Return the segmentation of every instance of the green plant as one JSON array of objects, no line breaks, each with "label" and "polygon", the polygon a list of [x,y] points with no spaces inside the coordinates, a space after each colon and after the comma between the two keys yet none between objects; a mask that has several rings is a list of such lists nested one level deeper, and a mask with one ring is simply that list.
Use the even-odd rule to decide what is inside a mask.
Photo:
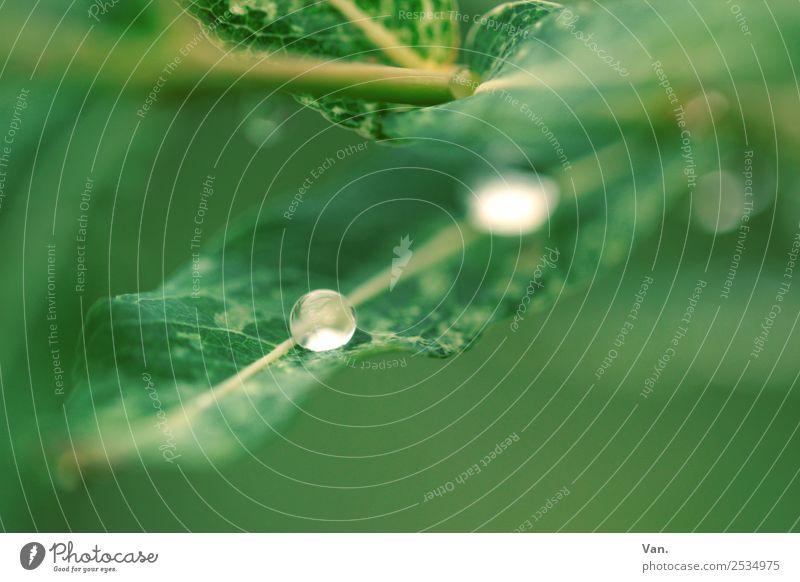
[{"label": "green plant", "polygon": [[[764,71],[725,20],[725,8],[706,6],[687,19],[686,6],[658,6],[621,0],[601,9],[587,2],[565,13],[551,2],[515,2],[501,5],[474,26],[463,49],[452,21],[397,18],[400,10],[418,14],[428,2],[394,2],[395,16],[375,23],[375,3],[338,0],[313,10],[309,1],[208,2],[189,3],[188,8],[231,47],[257,54],[242,62],[198,52],[191,59],[229,79],[241,76],[287,89],[331,120],[387,143],[415,143],[418,150],[454,160],[456,166],[476,157],[490,158],[498,142],[508,150],[515,166],[550,174],[559,184],[563,200],[547,232],[508,238],[480,234],[463,221],[459,189],[424,170],[413,173],[425,198],[399,210],[386,204],[382,183],[363,179],[337,199],[306,201],[288,222],[283,208],[268,208],[258,222],[247,216],[204,255],[202,293],[194,293],[195,266],[189,265],[154,292],[119,297],[95,304],[86,322],[80,380],[68,406],[71,439],[55,451],[66,478],[75,478],[74,467],[87,469],[137,458],[201,463],[240,452],[274,432],[329,375],[348,364],[400,350],[446,358],[470,346],[490,323],[513,315],[531,282],[531,271],[548,246],[565,258],[548,271],[531,308],[543,308],[565,291],[593,280],[606,266],[626,260],[636,243],[659,227],[672,202],[693,189],[697,176],[720,166],[745,143],[745,127],[706,98],[713,90],[729,103],[735,97],[759,119],[758,83],[765,73],[784,83],[778,69]],[[357,304],[361,332],[343,349],[319,354],[297,349],[287,335],[287,313],[298,296],[313,288],[340,288]],[[389,293],[391,239],[384,236],[399,222],[414,223],[418,254],[396,290]],[[736,71],[724,69],[711,38],[725,46],[724,59],[737,59]],[[614,61],[610,63],[584,40],[589,35]],[[422,214],[413,204],[433,204],[439,211]],[[452,2],[437,2],[436,11],[454,11]],[[345,228],[362,211],[368,218]],[[340,242],[353,246],[339,256]],[[755,127],[749,140],[761,139]]]}]

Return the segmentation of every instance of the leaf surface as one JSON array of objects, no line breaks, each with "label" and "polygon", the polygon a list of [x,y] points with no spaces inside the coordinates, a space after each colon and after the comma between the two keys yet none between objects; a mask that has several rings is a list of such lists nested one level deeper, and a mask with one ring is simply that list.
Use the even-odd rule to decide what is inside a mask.
[{"label": "leaf surface", "polygon": [[[218,245],[151,293],[119,297],[94,306],[85,328],[87,370],[70,406],[77,462],[99,464],[136,459],[194,463],[216,462],[244,452],[269,436],[282,435],[287,419],[305,412],[306,399],[347,362],[378,358],[387,351],[405,351],[421,356],[449,357],[467,349],[493,321],[518,319],[552,304],[561,292],[592,284],[607,266],[626,261],[637,244],[657,230],[675,200],[692,191],[696,177],[716,168],[740,146],[741,135],[730,122],[717,128],[730,138],[720,147],[702,115],[691,117],[689,106],[697,88],[672,51],[675,44],[640,10],[637,16],[649,24],[640,31],[652,56],[664,54],[663,70],[686,112],[680,117],[649,61],[618,40],[620,18],[635,10],[632,3],[619,1],[617,14],[581,9],[569,16],[543,9],[543,3],[517,3],[494,12],[496,21],[532,31],[517,42],[487,43],[478,29],[472,41],[501,54],[479,66],[490,77],[475,96],[444,106],[387,116],[382,130],[398,139],[436,138],[435,155],[410,166],[435,166],[434,160],[453,160],[451,171],[464,180],[460,186],[430,170],[386,170],[364,175],[326,196],[304,201],[296,209],[270,208],[256,221],[252,216],[228,231]],[[494,167],[500,178],[508,171],[544,172],[559,182],[561,203],[547,226],[534,237],[500,237],[475,234],[464,222],[464,184],[479,186],[463,171],[488,157],[516,160],[516,167]],[[295,347],[234,389],[218,390],[233,374],[286,343],[290,308],[302,294],[326,287],[356,298],[359,332],[345,348],[315,354]],[[575,34],[590,29],[624,65],[598,63],[598,54]],[[413,252],[398,282],[391,282],[397,247]],[[69,462],[71,449],[61,454]]]},{"label": "leaf surface", "polygon": [[[402,0],[398,1],[332,0],[323,2],[306,0],[186,0],[187,8],[218,36],[236,48],[247,48],[259,54],[272,58],[287,55],[333,60],[375,63],[421,69],[449,66],[455,58],[459,40],[458,23],[455,19],[426,17],[431,14],[455,14],[455,0]],[[316,98],[301,94],[297,98],[304,104],[318,110],[331,121],[359,130],[363,135],[381,136],[379,119],[390,106],[347,97],[335,96]]]}]

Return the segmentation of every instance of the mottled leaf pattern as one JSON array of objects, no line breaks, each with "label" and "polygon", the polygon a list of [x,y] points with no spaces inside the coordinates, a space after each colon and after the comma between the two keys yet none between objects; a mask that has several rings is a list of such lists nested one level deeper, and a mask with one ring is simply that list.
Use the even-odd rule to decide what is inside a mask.
[{"label": "mottled leaf pattern", "polygon": [[[335,0],[331,1],[293,0],[183,0],[188,8],[220,37],[238,47],[247,48],[265,55],[300,55],[322,59],[348,60],[420,68],[436,67],[449,64],[454,60],[459,39],[457,21],[449,18],[425,18],[426,13],[455,13],[455,0]],[[319,99],[299,94],[302,103],[319,111],[333,122],[352,128],[369,137],[382,137],[379,118],[386,110],[398,107],[335,96]]]},{"label": "mottled leaf pattern", "polygon": [[[455,2],[451,0],[305,0],[194,0],[185,4],[207,24],[213,26],[218,35],[243,46],[268,53],[291,53],[320,58],[355,60],[405,66],[373,40],[364,26],[379,27],[399,42],[397,48],[406,48],[424,62],[439,64],[452,61],[458,41],[457,21],[449,19],[420,17],[427,12],[455,12]],[[360,19],[348,12],[348,8],[364,17]]]},{"label": "mottled leaf pattern", "polygon": [[[666,160],[680,155],[681,131],[678,117],[690,124],[690,138],[694,141],[712,131],[731,135],[723,141],[732,151],[746,146],[741,119],[725,115],[740,104],[754,120],[763,117],[763,75],[784,75],[787,58],[781,37],[770,36],[773,46],[762,45],[763,51],[777,56],[768,60],[754,53],[725,4],[707,3],[693,6],[697,13],[687,14],[687,3],[677,2],[655,4],[621,0],[597,8],[593,2],[580,2],[540,18],[538,3],[519,3],[510,13],[514,19],[525,18],[516,12],[528,6],[534,22],[530,33],[499,61],[475,65],[488,68],[490,78],[480,85],[473,96],[434,107],[417,109],[384,118],[383,131],[387,136],[447,139],[479,149],[500,147],[521,164],[567,169],[574,160],[623,139],[649,133],[665,145],[660,154]],[[774,18],[791,23],[792,3],[782,2],[769,7],[752,7],[748,14],[749,26],[772,27]]]},{"label": "mottled leaf pattern", "polygon": [[544,23],[540,21],[545,17],[560,9],[561,5],[553,2],[522,0],[522,1],[503,3],[487,13],[473,24],[466,41],[467,61],[473,71],[480,74],[484,82],[490,80],[499,72],[507,59],[515,56],[518,45],[527,42]]}]

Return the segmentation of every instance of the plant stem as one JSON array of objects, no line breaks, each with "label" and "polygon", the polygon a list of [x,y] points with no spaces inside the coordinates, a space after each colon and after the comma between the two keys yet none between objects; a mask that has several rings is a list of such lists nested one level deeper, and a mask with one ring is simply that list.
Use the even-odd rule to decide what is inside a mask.
[{"label": "plant stem", "polygon": [[225,52],[214,45],[194,26],[186,26],[179,20],[158,38],[131,39],[112,36],[99,28],[88,30],[60,27],[52,37],[26,28],[18,39],[6,26],[0,26],[0,51],[8,56],[7,69],[26,76],[44,78],[58,78],[68,73],[70,79],[82,77],[91,82],[147,92],[156,89],[161,93],[183,92],[209,86],[224,90],[234,87],[251,90],[279,88],[287,91],[307,93],[315,97],[331,95],[359,98],[380,102],[426,106],[440,104],[472,93],[477,83],[470,73],[451,69],[429,69],[424,61],[414,61],[418,68],[388,66],[342,61],[328,61],[278,56],[257,57],[242,53],[235,49]]},{"label": "plant stem", "polygon": [[339,62],[319,61],[304,59],[270,58],[253,62],[248,70],[242,71],[249,64],[238,59],[223,58],[216,63],[207,63],[233,80],[244,74],[243,80],[265,87],[276,87],[295,92],[304,92],[319,97],[335,94],[381,102],[426,106],[439,104],[454,100],[463,84],[457,72],[425,69],[413,69],[389,66]]}]

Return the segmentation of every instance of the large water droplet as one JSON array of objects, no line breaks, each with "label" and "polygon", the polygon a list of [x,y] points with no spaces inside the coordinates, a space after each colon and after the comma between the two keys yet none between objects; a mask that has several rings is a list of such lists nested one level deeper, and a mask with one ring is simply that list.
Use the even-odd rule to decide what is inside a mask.
[{"label": "large water droplet", "polygon": [[294,305],[290,317],[290,328],[292,337],[295,342],[306,349],[317,352],[332,350],[343,346],[349,342],[356,330],[356,317],[355,310],[345,297],[337,292],[332,290],[321,289],[310,292],[302,296]]},{"label": "large water droplet", "polygon": [[516,173],[489,180],[479,186],[470,197],[469,212],[471,222],[475,228],[498,235],[517,235],[531,233],[544,225],[557,207],[559,195],[557,185],[551,179],[533,174]]}]

